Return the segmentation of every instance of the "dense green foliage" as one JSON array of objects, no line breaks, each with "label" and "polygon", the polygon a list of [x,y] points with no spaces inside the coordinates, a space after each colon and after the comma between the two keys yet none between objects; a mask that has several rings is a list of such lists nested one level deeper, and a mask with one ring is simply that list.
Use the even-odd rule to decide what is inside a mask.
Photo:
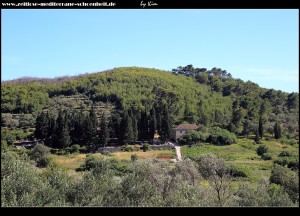
[{"label": "dense green foliage", "polygon": [[235,135],[227,130],[217,127],[212,127],[212,128],[207,131],[208,132],[196,131],[189,131],[179,139],[179,142],[183,145],[188,144],[192,145],[193,144],[206,142],[209,143],[216,145],[229,145],[235,143],[236,143],[237,139]]},{"label": "dense green foliage", "polygon": [[187,144],[191,145],[193,144],[206,142],[209,136],[209,134],[208,133],[204,133],[200,131],[196,131],[192,130],[187,132],[178,140],[181,145],[187,145]]}]

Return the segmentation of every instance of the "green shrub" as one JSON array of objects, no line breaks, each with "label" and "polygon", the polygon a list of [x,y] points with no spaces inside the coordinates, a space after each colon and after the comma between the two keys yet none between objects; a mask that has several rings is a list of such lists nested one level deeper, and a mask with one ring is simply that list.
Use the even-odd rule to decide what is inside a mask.
[{"label": "green shrub", "polygon": [[48,157],[44,157],[40,158],[37,162],[37,167],[41,167],[42,168],[49,166],[51,163],[51,159]]},{"label": "green shrub", "polygon": [[140,147],[136,146],[125,145],[121,146],[120,150],[126,152],[139,151],[140,149]]},{"label": "green shrub", "polygon": [[48,183],[44,181],[45,179],[41,177],[39,173],[34,171],[31,165],[28,161],[22,160],[13,152],[2,152],[1,155],[1,206],[16,207],[22,207],[54,205],[58,206],[60,202],[58,198],[57,200],[58,194]]},{"label": "green shrub", "polygon": [[260,207],[273,206],[283,207],[290,206],[294,206],[294,204],[285,191],[283,191],[281,187],[279,185],[273,184],[269,185],[267,182],[261,181],[257,187],[258,188],[254,188],[248,184],[244,184],[240,186],[238,190],[235,194],[237,198],[235,198],[237,206],[262,206]]},{"label": "green shrub", "polygon": [[181,145],[185,145],[189,144],[190,145],[206,141],[208,137],[208,134],[200,131],[195,131],[191,130],[193,131],[189,131],[185,134],[178,140]]},{"label": "green shrub", "polygon": [[142,147],[143,151],[145,152],[150,149],[149,144],[144,144]]},{"label": "green shrub", "polygon": [[229,132],[228,130],[217,127],[214,127],[210,130],[210,134],[207,140],[209,142],[216,145],[229,145],[237,142],[237,139],[234,133]]},{"label": "green shrub", "polygon": [[84,164],[83,165],[84,170],[90,170],[96,167],[99,163],[101,159],[93,155],[89,155],[86,159]]},{"label": "green shrub", "polygon": [[101,150],[100,153],[104,155],[110,156],[111,154],[109,151],[105,150]]},{"label": "green shrub", "polygon": [[4,129],[1,128],[1,140],[6,140],[9,145],[11,145],[17,140],[21,140],[27,138],[28,138],[28,134],[26,133],[21,129],[14,129],[10,130]]},{"label": "green shrub", "polygon": [[257,149],[256,151],[258,155],[262,156],[263,154],[268,152],[269,150],[267,146],[265,145],[260,145]]},{"label": "green shrub", "polygon": [[117,175],[121,176],[128,172],[129,164],[131,164],[127,161],[121,161],[113,159],[111,159],[108,161],[112,164],[112,168],[116,176]]},{"label": "green shrub", "polygon": [[248,176],[247,171],[243,169],[232,165],[233,166],[231,166],[227,168],[227,172],[228,172],[230,176],[235,177],[246,177]]},{"label": "green shrub", "polygon": [[275,164],[274,163],[274,167],[272,170],[270,178],[270,182],[273,183],[281,185],[285,191],[289,194],[290,198],[295,202],[295,201],[299,202],[299,177],[297,173],[285,167]]},{"label": "green shrub", "polygon": [[123,161],[119,161],[114,159],[105,159],[99,158],[93,155],[89,155],[86,159],[84,164],[78,169],[75,171],[83,171],[87,170],[92,171],[93,175],[97,176],[106,173],[106,174],[109,173],[117,175],[121,175],[127,172],[128,168],[128,163]]},{"label": "green shrub", "polygon": [[296,157],[280,157],[274,161],[274,164],[279,164],[277,165],[285,166],[293,170],[299,170],[299,159]]},{"label": "green shrub", "polygon": [[61,149],[51,149],[50,153],[51,151],[51,154],[62,155],[66,155],[68,151],[69,150]]},{"label": "green shrub", "polygon": [[287,151],[282,151],[279,155],[279,157],[286,157],[291,156],[291,153]]},{"label": "green shrub", "polygon": [[41,144],[38,144],[28,153],[31,159],[36,160],[36,161],[42,158],[43,157],[44,157],[50,153],[50,148],[46,146]]},{"label": "green shrub", "polygon": [[70,149],[70,153],[79,153],[80,145],[79,144],[75,144],[71,146]]},{"label": "green shrub", "polygon": [[66,155],[68,152],[64,149],[60,149],[57,151],[57,155]]},{"label": "green shrub", "polygon": [[135,154],[132,154],[131,157],[131,161],[136,161],[138,158],[139,157]]},{"label": "green shrub", "polygon": [[270,153],[265,153],[261,155],[261,158],[264,160],[271,160],[272,158],[272,157]]},{"label": "green shrub", "polygon": [[81,147],[80,146],[79,152],[84,154],[87,153],[87,147],[85,146]]}]

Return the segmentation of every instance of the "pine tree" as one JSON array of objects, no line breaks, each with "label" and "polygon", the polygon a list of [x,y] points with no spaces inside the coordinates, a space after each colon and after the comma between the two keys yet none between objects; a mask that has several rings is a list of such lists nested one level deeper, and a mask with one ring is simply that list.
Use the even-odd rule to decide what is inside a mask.
[{"label": "pine tree", "polygon": [[260,116],[259,121],[259,125],[258,129],[260,138],[263,138],[263,131],[264,133],[263,123],[262,116]]},{"label": "pine tree", "polygon": [[107,120],[107,116],[103,113],[101,118],[100,127],[100,131],[101,129],[99,136],[99,140],[101,145],[105,147],[107,144],[109,140],[109,129]]},{"label": "pine tree", "polygon": [[281,128],[280,124],[278,123],[280,122],[276,122],[274,126],[274,135],[275,139],[278,139],[282,137]]}]

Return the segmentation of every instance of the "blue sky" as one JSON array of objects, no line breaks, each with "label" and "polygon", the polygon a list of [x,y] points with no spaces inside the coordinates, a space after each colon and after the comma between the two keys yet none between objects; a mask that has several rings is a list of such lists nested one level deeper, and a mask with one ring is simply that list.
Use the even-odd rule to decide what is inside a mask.
[{"label": "blue sky", "polygon": [[293,10],[160,10],[31,10],[1,10],[2,16],[1,64],[2,80],[8,80],[26,76],[43,77],[54,77],[96,72],[122,66],[138,66],[169,70],[176,67],[191,64],[195,67],[205,67],[209,69],[213,67],[219,67],[228,71],[236,78],[253,81],[263,87],[278,89],[288,92],[299,92],[299,10]]}]

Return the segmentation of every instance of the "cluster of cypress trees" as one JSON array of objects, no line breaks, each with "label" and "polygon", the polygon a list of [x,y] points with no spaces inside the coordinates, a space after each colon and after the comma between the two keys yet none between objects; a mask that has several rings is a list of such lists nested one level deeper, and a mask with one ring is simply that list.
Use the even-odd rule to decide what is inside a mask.
[{"label": "cluster of cypress trees", "polygon": [[47,112],[41,112],[36,119],[36,124],[35,137],[39,139],[44,140],[46,144],[54,148],[65,148],[73,144],[78,144],[82,146],[86,146],[90,149],[100,146],[106,146],[110,140],[112,138],[120,144],[133,143],[138,140],[147,141],[153,139],[155,133],[159,133],[162,141],[163,140],[170,138],[171,120],[168,107],[165,103],[155,103],[153,107],[148,111],[145,109],[141,111],[133,109],[132,107],[127,110],[114,110],[109,116],[104,112],[98,117],[93,106],[89,111],[79,110],[81,111],[71,110],[59,110],[58,114]]},{"label": "cluster of cypress trees", "polygon": [[93,107],[87,113],[82,110],[78,111],[63,110],[59,110],[57,117],[54,113],[46,112],[42,112],[37,116],[36,121],[36,125],[35,136],[36,138],[44,140],[46,144],[54,148],[65,148],[73,144],[79,144],[82,146],[86,146],[89,148],[102,145],[106,145],[108,141],[109,137],[108,119],[106,114],[104,112],[101,117],[101,121],[99,123],[97,116]]},{"label": "cluster of cypress trees", "polygon": [[152,108],[149,110],[146,108],[142,110],[137,110],[132,107],[127,110],[123,110],[119,111],[117,110],[112,113],[111,120],[111,125],[110,129],[111,133],[111,137],[118,139],[119,144],[133,143],[138,140],[143,141],[148,141],[153,139],[156,132],[160,135],[160,139],[163,141],[166,139],[170,138],[171,122],[172,122],[171,118],[169,114],[169,109],[167,105],[163,103],[159,102],[154,104]]}]

